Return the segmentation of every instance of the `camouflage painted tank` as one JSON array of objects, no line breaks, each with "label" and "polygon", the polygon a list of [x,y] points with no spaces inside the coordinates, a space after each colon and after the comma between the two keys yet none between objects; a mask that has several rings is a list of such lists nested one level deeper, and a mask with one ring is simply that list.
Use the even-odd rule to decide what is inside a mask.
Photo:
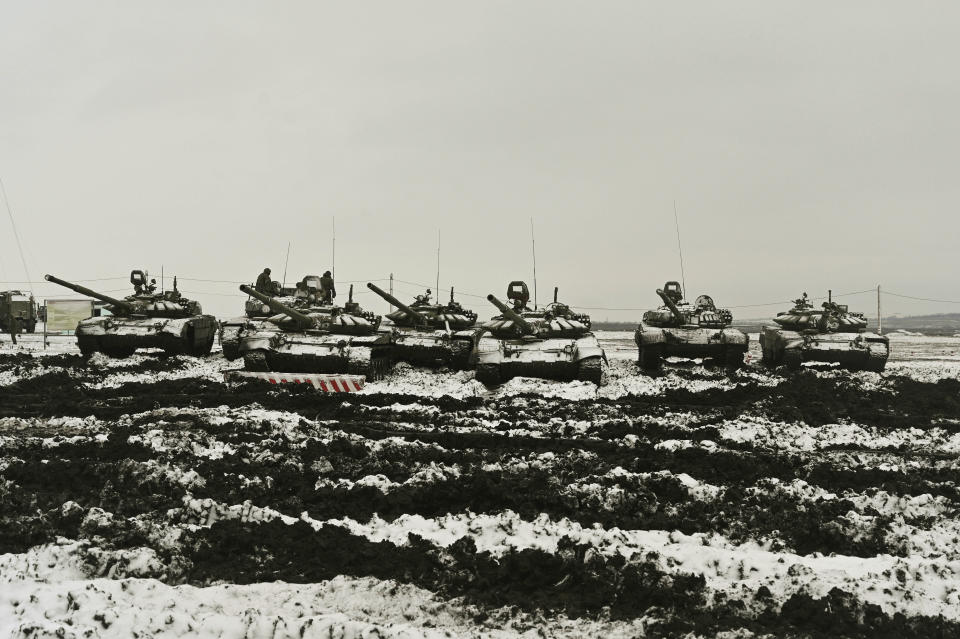
[{"label": "camouflage painted tank", "polygon": [[[264,327],[267,320],[276,314],[269,306],[256,297],[248,296],[244,306],[245,315],[220,322],[219,335],[224,357],[231,361],[240,358],[240,343],[242,336]],[[320,276],[309,275],[304,277],[296,287],[281,287],[280,282],[273,282],[276,294],[273,298],[285,305],[295,309],[303,309],[316,305],[320,294]]]},{"label": "camouflage painted tank", "polygon": [[849,311],[848,306],[832,303],[832,296],[818,308],[813,307],[805,292],[789,311],[779,313],[773,320],[777,325],[763,327],[760,337],[764,363],[771,367],[783,365],[792,370],[799,369],[803,361],[813,361],[839,364],[849,369],[881,372],[885,367],[889,354],[889,338],[867,330],[868,321],[863,314]]},{"label": "camouflage painted tank", "polygon": [[696,358],[708,358],[721,363],[729,370],[736,370],[742,366],[749,343],[748,335],[737,329],[731,328],[732,314],[728,309],[718,309],[709,295],[700,295],[692,305],[683,299],[682,290],[678,282],[671,281],[656,291],[664,303],[661,307],[645,312],[641,323],[635,331],[635,341],[638,347],[640,367],[647,371],[659,369],[665,356],[674,356]]},{"label": "camouflage painted tank", "polygon": [[557,288],[554,292],[554,302],[542,309],[532,310],[527,307],[529,292],[525,282],[515,281],[508,286],[507,298],[513,301],[513,308],[507,306],[491,294],[488,298],[502,313],[483,324],[484,333],[479,340],[477,348],[477,379],[486,385],[496,385],[514,376],[528,376],[568,381],[580,379],[600,385],[606,356],[590,329],[591,323],[588,315],[573,313],[567,305],[557,302]]},{"label": "camouflage painted tank", "polygon": [[244,360],[246,370],[261,372],[306,373],[339,373],[363,375],[369,380],[380,379],[387,371],[391,363],[392,340],[390,335],[378,331],[381,320],[380,316],[362,310],[352,299],[343,307],[317,304],[298,309],[286,305],[245,285],[240,285],[242,291],[268,305],[276,314],[253,330],[244,333],[240,338],[239,351]]},{"label": "camouflage painted tank", "polygon": [[446,366],[458,369],[470,368],[473,363],[477,341],[483,329],[476,327],[477,314],[464,308],[454,300],[452,288],[449,303],[444,305],[430,302],[430,291],[420,296],[409,306],[373,284],[368,282],[367,287],[399,310],[385,315],[394,325],[393,359],[426,366]]},{"label": "camouflage painted tank", "polygon": [[178,291],[175,277],[173,290],[157,294],[152,284],[148,286],[145,271],[133,270],[129,281],[134,285],[135,293],[120,300],[50,275],[44,276],[47,280],[106,303],[110,315],[90,318],[80,321],[76,330],[78,346],[83,354],[102,352],[113,357],[127,357],[140,348],[161,348],[168,352],[201,356],[209,354],[216,334],[217,322],[213,316],[203,314],[200,303],[183,297]]}]

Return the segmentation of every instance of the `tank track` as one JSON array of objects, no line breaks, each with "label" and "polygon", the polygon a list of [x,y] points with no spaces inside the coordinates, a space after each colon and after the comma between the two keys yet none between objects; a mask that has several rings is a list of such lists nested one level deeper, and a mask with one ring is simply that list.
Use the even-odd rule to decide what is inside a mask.
[{"label": "tank track", "polygon": [[744,366],[744,357],[747,351],[747,348],[736,346],[727,346],[724,351],[723,360],[724,366],[727,372],[735,372]]},{"label": "tank track", "polygon": [[476,375],[475,374],[476,380],[487,386],[499,386],[503,381],[499,365],[495,364],[481,364],[477,366]]},{"label": "tank track", "polygon": [[876,344],[870,344],[868,348],[867,357],[862,369],[866,371],[881,373],[884,371],[888,358],[889,352],[887,347]]},{"label": "tank track", "polygon": [[592,357],[580,361],[578,365],[577,379],[580,381],[590,382],[600,386],[602,382],[603,367],[601,358],[597,357]]},{"label": "tank track", "polygon": [[785,349],[781,358],[782,364],[790,371],[797,371],[801,369],[803,358],[802,354],[799,350],[791,349]]},{"label": "tank track", "polygon": [[654,372],[661,369],[663,358],[663,347],[657,344],[639,347],[639,357],[638,362],[641,369],[648,372]]},{"label": "tank track", "polygon": [[346,374],[363,376],[369,381],[376,381],[386,376],[393,364],[387,347],[374,349],[366,348],[354,348],[348,360],[342,357],[302,357],[278,356],[274,353],[263,350],[247,351],[243,356],[245,370],[256,372],[313,373]]}]

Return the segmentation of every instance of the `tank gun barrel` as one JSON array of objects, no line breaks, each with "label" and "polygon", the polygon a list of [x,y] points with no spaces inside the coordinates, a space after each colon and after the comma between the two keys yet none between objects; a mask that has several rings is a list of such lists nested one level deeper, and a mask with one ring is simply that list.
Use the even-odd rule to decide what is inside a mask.
[{"label": "tank gun barrel", "polygon": [[63,280],[55,276],[47,274],[44,279],[70,289],[76,292],[110,304],[127,312],[131,312],[135,310],[135,306],[126,301],[114,298],[95,291],[86,287]]},{"label": "tank gun barrel", "polygon": [[266,304],[273,312],[284,314],[293,319],[302,327],[313,327],[316,323],[314,318],[289,307],[247,285],[240,285],[240,290]]},{"label": "tank gun barrel", "polygon": [[679,323],[683,323],[686,321],[684,316],[671,298],[661,289],[657,289],[656,292],[661,298]]},{"label": "tank gun barrel", "polygon": [[367,283],[368,288],[389,303],[397,307],[411,319],[418,324],[423,324],[427,322],[424,316],[400,301],[397,298],[381,289],[373,283]]},{"label": "tank gun barrel", "polygon": [[502,314],[511,320],[521,328],[524,334],[532,335],[535,331],[534,327],[521,316],[508,306],[504,304],[492,294],[488,294],[487,299],[500,310]]}]

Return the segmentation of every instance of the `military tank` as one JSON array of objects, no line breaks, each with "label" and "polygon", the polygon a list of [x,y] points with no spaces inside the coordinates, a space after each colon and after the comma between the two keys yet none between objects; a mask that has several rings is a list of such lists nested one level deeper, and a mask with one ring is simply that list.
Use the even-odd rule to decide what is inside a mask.
[{"label": "military tank", "polygon": [[635,332],[635,341],[638,347],[640,367],[648,371],[659,369],[665,356],[674,356],[696,358],[707,358],[722,364],[729,370],[740,369],[749,345],[749,338],[744,332],[730,327],[732,313],[726,309],[718,309],[710,295],[700,295],[692,305],[683,299],[683,293],[679,283],[675,281],[670,281],[655,291],[664,303],[661,307],[645,312],[641,322]]},{"label": "military tank", "polygon": [[542,309],[532,310],[528,308],[529,290],[523,281],[513,281],[508,287],[507,296],[514,304],[512,309],[491,294],[486,297],[502,313],[483,324],[484,332],[477,344],[477,380],[488,385],[496,385],[515,376],[529,376],[566,381],[579,380],[600,384],[606,356],[592,332],[589,315],[573,313],[568,306],[557,301],[557,288],[554,289],[554,302]]},{"label": "military tank", "polygon": [[[249,296],[244,305],[244,316],[233,318],[220,322],[219,337],[224,357],[231,361],[240,358],[240,342],[243,335],[264,327],[264,322],[276,314],[270,307],[259,299]],[[320,276],[308,275],[303,278],[296,287],[282,287],[280,282],[273,281],[275,294],[274,299],[294,309],[308,308],[320,298]]]},{"label": "military tank", "polygon": [[276,315],[241,336],[238,348],[246,370],[259,372],[310,373],[339,373],[363,375],[369,380],[380,379],[387,371],[391,363],[392,338],[390,334],[377,331],[382,317],[362,310],[358,304],[352,301],[352,288],[349,302],[342,307],[329,304],[319,304],[297,309],[242,284],[239,289],[268,306]]},{"label": "military tank", "polygon": [[89,318],[80,321],[76,329],[77,344],[84,355],[101,352],[112,357],[124,358],[131,355],[139,348],[161,348],[169,353],[203,356],[209,354],[217,331],[217,322],[213,316],[202,314],[201,304],[183,297],[178,290],[175,277],[173,290],[157,294],[154,284],[147,284],[147,274],[141,270],[133,270],[130,277],[135,293],[120,300],[50,275],[45,276],[46,280],[106,303],[110,315]]},{"label": "military tank", "polygon": [[889,356],[889,338],[867,330],[868,322],[864,314],[849,311],[848,306],[834,303],[831,291],[819,310],[811,304],[806,293],[794,301],[794,307],[787,311],[779,313],[773,320],[777,326],[764,326],[760,335],[763,362],[770,367],[784,365],[791,370],[799,369],[804,361],[835,363],[852,370],[883,371]]},{"label": "military tank", "polygon": [[457,369],[466,369],[472,367],[477,341],[483,329],[476,327],[477,315],[472,311],[465,309],[455,300],[452,287],[450,294],[450,300],[447,304],[431,303],[429,289],[425,295],[419,295],[412,304],[407,305],[372,283],[367,283],[368,288],[399,310],[386,314],[395,327],[394,344],[394,359],[425,366],[446,366]]}]

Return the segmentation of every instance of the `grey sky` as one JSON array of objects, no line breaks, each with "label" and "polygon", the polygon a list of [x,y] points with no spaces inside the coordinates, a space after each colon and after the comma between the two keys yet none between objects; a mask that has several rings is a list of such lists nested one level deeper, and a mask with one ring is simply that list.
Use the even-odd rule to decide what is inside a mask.
[{"label": "grey sky", "polygon": [[[678,201],[690,294],[710,292],[721,305],[751,304],[876,286],[911,295],[960,300],[957,272],[958,202],[960,7],[957,3],[779,3],[759,1],[714,3],[458,2],[4,3],[0,18],[0,172],[19,224],[34,280],[49,272],[68,278],[124,277],[135,266],[195,278],[252,281],[267,264],[280,275],[288,239],[293,243],[288,279],[329,268],[331,217],[337,216],[337,280],[396,277],[413,282],[435,282],[437,230],[442,234],[441,288],[502,295],[510,278],[531,278],[529,217],[536,222],[540,299],[557,284],[565,301],[581,306],[644,307],[658,303],[653,289],[679,276],[672,206]],[[240,312],[242,297],[234,285],[183,281],[209,311],[225,317]],[[5,211],[0,226],[0,281],[24,279]],[[912,313],[958,311],[960,306],[887,298],[885,311]],[[636,319],[640,312],[593,312],[595,319]],[[483,299],[461,299],[486,318],[495,310]],[[861,294],[850,302],[872,313],[876,300]],[[761,317],[777,307],[737,310],[740,317]],[[41,284],[39,294],[68,292]],[[125,278],[102,287],[127,288]],[[381,311],[367,293],[360,300]]]}]

